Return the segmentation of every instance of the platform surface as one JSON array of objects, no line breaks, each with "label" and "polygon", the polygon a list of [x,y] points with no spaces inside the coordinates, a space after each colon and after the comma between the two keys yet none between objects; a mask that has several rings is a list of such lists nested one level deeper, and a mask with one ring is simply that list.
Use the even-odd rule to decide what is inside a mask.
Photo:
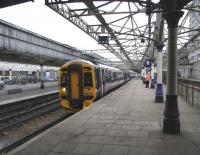
[{"label": "platform surface", "polygon": [[155,89],[143,88],[145,87],[140,80],[132,80],[117,90],[106,96],[88,108],[83,110],[29,141],[21,146],[10,152],[7,154],[26,155],[103,155],[200,155],[200,110],[190,106],[179,98],[179,104],[181,124],[181,135],[167,135],[162,133],[162,127],[164,104],[160,103],[154,103],[155,93]]},{"label": "platform surface", "polygon": [[[18,101],[26,99],[33,97],[39,96],[55,92],[59,91],[58,90],[58,88],[57,83],[50,83],[45,85],[45,89],[40,89],[40,88],[39,84],[31,84],[27,85],[17,86],[16,87],[17,88],[21,88],[22,90],[22,92],[13,94],[9,94],[5,93],[8,89],[8,88],[4,90],[0,93],[0,105],[9,104]],[[9,90],[10,89],[14,89],[15,87],[16,86],[10,86]]]}]

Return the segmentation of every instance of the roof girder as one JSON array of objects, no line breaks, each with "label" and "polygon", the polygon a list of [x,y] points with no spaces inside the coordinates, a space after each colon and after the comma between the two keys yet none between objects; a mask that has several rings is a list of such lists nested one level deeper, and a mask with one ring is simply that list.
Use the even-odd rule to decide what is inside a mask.
[{"label": "roof girder", "polygon": [[[53,10],[75,25],[90,36],[97,41],[98,41],[98,35],[97,31],[85,21],[80,17],[76,17],[79,15],[74,12],[73,13],[69,7],[70,6],[65,5],[64,1],[59,1],[59,3],[53,2],[48,2],[51,0],[47,0],[44,2],[46,2],[45,4]],[[102,45],[106,48],[112,53],[116,56],[121,60],[128,65],[130,65],[129,63],[127,64],[127,60],[124,55],[116,51],[112,46],[108,45]]]},{"label": "roof girder", "polygon": [[19,4],[31,1],[33,2],[35,0],[1,0],[0,3],[0,8],[9,7],[10,6]]},{"label": "roof girder", "polygon": [[[120,48],[123,54],[129,62],[131,65],[132,63],[132,62],[130,58],[129,57],[121,44],[118,40],[113,31],[106,22],[103,17],[99,14],[95,14],[96,17],[100,22],[106,29],[108,32],[109,34],[110,32],[111,38],[112,38],[114,39],[116,43]],[[99,11],[95,9],[95,8],[94,4],[87,0],[88,1],[84,1],[84,2],[86,5],[92,12],[99,13]]]}]

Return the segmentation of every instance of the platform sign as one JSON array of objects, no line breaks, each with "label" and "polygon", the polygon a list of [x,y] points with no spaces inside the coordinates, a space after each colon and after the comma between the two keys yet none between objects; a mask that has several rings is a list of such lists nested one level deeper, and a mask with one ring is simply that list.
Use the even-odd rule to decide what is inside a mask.
[{"label": "platform sign", "polygon": [[109,36],[99,36],[98,44],[109,44],[108,37]]}]

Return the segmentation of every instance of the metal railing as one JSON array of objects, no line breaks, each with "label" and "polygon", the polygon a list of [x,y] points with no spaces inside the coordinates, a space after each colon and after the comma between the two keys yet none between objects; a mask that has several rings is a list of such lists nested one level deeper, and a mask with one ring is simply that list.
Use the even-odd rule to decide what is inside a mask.
[{"label": "metal railing", "polygon": [[200,109],[200,80],[184,79],[178,78],[178,87],[177,92],[178,90],[178,95],[183,97],[187,102],[188,103],[192,105],[193,106],[199,107]]}]

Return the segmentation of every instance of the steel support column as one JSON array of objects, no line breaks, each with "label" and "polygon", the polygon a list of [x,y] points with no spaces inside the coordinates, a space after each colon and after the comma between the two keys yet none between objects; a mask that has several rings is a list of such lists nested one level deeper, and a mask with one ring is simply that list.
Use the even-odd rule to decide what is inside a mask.
[{"label": "steel support column", "polygon": [[166,102],[164,111],[163,130],[164,133],[175,134],[179,134],[180,132],[180,124],[178,103],[177,88],[177,64],[176,60],[177,54],[177,28],[179,20],[182,16],[183,12],[179,10],[173,10],[163,14],[163,16],[166,20],[168,25],[168,63],[167,82],[167,87]]},{"label": "steel support column", "polygon": [[163,93],[162,76],[162,52],[164,45],[163,40],[164,20],[162,18],[160,13],[158,13],[156,19],[157,17],[156,27],[157,25],[157,35],[156,42],[155,46],[157,50],[157,80],[156,91],[155,102],[158,103],[162,103],[164,102]]},{"label": "steel support column", "polygon": [[162,78],[162,52],[164,45],[162,42],[160,42],[156,45],[157,51],[157,80],[156,91],[155,102],[158,103],[162,103],[164,102],[163,93]]},{"label": "steel support column", "polygon": [[164,111],[163,130],[164,133],[173,134],[180,134],[180,124],[178,103],[177,88],[177,58],[176,60],[177,54],[177,31],[178,23],[180,19],[183,15],[184,13],[181,9],[190,2],[193,0],[175,0],[171,1],[167,0],[160,0],[160,5],[163,10],[163,16],[167,22],[168,26],[168,64],[167,83],[167,87],[166,102]]}]

